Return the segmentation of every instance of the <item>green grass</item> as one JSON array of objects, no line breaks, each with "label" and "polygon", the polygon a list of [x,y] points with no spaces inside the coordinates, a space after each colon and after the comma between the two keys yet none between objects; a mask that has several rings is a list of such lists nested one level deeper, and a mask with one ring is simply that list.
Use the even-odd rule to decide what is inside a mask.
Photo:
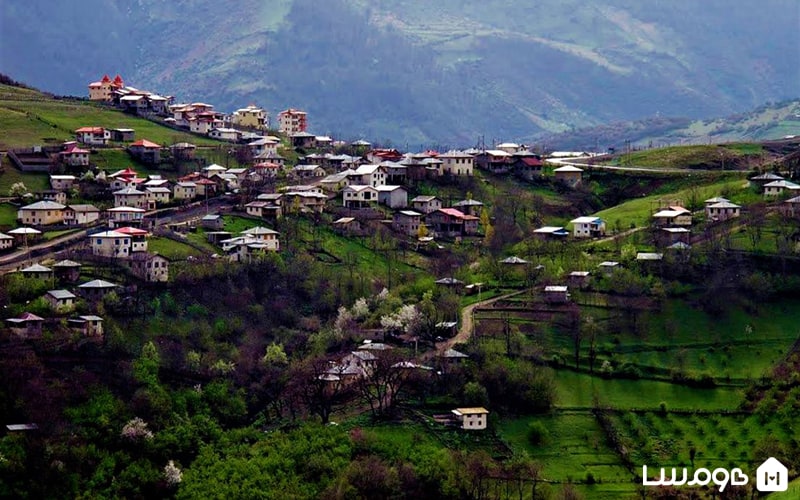
[{"label": "green grass", "polygon": [[223,230],[230,232],[234,235],[237,235],[243,231],[259,226],[268,227],[274,229],[271,225],[267,224],[266,221],[261,221],[244,217],[228,215],[223,216],[224,224]]},{"label": "green grass", "polygon": [[3,158],[3,171],[0,175],[0,196],[7,196],[12,185],[18,182],[23,182],[30,192],[49,189],[49,175],[45,173],[34,173],[22,172],[13,166],[8,158]]},{"label": "green grass", "polygon": [[619,156],[614,161],[614,165],[625,165],[650,168],[668,168],[672,169],[681,168],[720,168],[724,165],[731,169],[731,161],[747,155],[759,156],[763,148],[759,144],[747,143],[734,143],[722,145],[708,145],[676,146],[633,152]]},{"label": "green grass", "polygon": [[9,203],[0,204],[0,226],[5,227],[11,227],[16,226],[17,211],[17,207]]},{"label": "green grass", "polygon": [[7,148],[28,146],[49,142],[53,139],[60,141],[74,139],[74,130],[84,126],[100,126],[108,128],[133,128],[136,132],[136,139],[147,139],[163,145],[186,141],[201,145],[218,145],[218,141],[171,129],[138,117],[132,116],[99,104],[76,100],[55,100],[37,92],[0,85],[0,129],[5,130],[0,142],[0,146]]},{"label": "green grass", "polygon": [[770,494],[766,497],[769,500],[795,500],[800,497],[800,477],[789,483],[789,487],[787,491],[783,492],[777,492]]},{"label": "green grass", "polygon": [[[584,481],[588,472],[603,483],[594,486],[597,494],[610,491],[632,493],[634,489],[631,475],[613,449],[609,447],[603,431],[593,416],[589,413],[583,414],[558,414],[550,416],[528,417],[502,420],[497,427],[498,433],[516,453],[525,453],[543,465],[542,478],[553,481]],[[541,444],[533,445],[528,438],[529,425],[533,422],[539,422],[546,428],[547,434]]]},{"label": "green grass", "polygon": [[651,216],[658,208],[660,200],[679,200],[686,204],[693,196],[701,202],[706,199],[724,194],[730,199],[734,198],[738,195],[744,195],[751,190],[744,179],[720,181],[694,188],[689,188],[671,193],[653,195],[628,201],[614,207],[597,212],[595,215],[602,218],[613,226],[615,221],[620,220],[623,228],[627,228],[632,224],[639,226],[648,226],[652,221]]},{"label": "green grass", "polygon": [[743,398],[739,390],[731,388],[700,389],[660,381],[646,380],[607,379],[566,370],[557,370],[555,376],[558,398],[556,405],[560,408],[591,408],[596,397],[603,406],[622,409],[657,409],[661,402],[665,402],[668,408],[693,410],[698,409],[707,410],[736,409]]},{"label": "green grass", "polygon": [[148,250],[159,254],[171,260],[185,260],[190,256],[194,256],[198,257],[204,254],[200,251],[187,244],[175,241],[167,238],[159,237],[151,237],[148,241]]}]

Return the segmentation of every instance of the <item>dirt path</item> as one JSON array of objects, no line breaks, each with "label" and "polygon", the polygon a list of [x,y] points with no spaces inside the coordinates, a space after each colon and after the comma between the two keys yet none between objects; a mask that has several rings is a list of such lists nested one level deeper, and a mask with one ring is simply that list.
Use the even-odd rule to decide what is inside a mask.
[{"label": "dirt path", "polygon": [[506,299],[529,291],[525,289],[474,303],[463,308],[461,312],[461,326],[457,334],[453,337],[437,344],[437,351],[441,353],[453,347],[455,344],[467,342],[472,334],[474,329],[473,320],[473,313],[476,308],[484,307],[500,300]]}]

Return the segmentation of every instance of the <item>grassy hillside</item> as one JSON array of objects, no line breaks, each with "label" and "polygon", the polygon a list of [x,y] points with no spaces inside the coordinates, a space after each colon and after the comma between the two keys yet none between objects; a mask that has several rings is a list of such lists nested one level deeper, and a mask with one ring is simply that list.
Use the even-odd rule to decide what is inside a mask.
[{"label": "grassy hillside", "polygon": [[762,145],[755,143],[732,143],[716,145],[673,146],[649,150],[635,151],[618,155],[610,163],[611,165],[653,168],[719,170],[749,170],[755,165],[763,161],[766,155]]},{"label": "grassy hillside", "polygon": [[600,153],[610,147],[620,150],[628,144],[635,146],[662,146],[680,144],[701,144],[746,141],[772,140],[794,135],[800,136],[800,100],[795,99],[787,101],[763,105],[751,111],[708,120],[693,120],[686,118],[655,117],[631,122],[620,122],[585,128],[557,134],[544,134],[536,137],[536,142],[544,144],[550,149],[579,150],[594,150],[598,148]]},{"label": "grassy hillside", "polygon": [[221,143],[210,139],[179,131],[87,101],[68,99],[57,99],[33,90],[0,84],[0,127],[4,132],[0,138],[0,149],[4,149],[65,141],[74,139],[74,130],[84,126],[100,126],[108,128],[133,128],[136,132],[136,139],[147,139],[163,145],[186,141],[201,145],[213,145]]}]

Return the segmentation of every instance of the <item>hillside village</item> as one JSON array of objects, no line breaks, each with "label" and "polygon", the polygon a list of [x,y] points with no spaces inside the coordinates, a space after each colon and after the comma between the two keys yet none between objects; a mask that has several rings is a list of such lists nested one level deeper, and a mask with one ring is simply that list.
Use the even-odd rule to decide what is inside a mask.
[{"label": "hillside village", "polygon": [[[327,220],[332,230],[346,237],[363,237],[388,228],[395,239],[416,249],[440,247],[440,243],[484,240],[491,220],[483,203],[469,195],[459,201],[420,193],[418,187],[422,181],[449,184],[472,179],[476,170],[495,176],[510,176],[527,183],[545,179],[567,190],[581,188],[584,170],[592,167],[593,154],[582,152],[552,152],[544,157],[517,143],[498,143],[491,149],[407,152],[392,148],[376,148],[363,139],[348,143],[309,133],[306,112],[290,108],[278,114],[277,135],[270,135],[268,112],[252,104],[227,116],[206,103],[174,104],[174,98],[126,86],[118,74],[113,80],[106,76],[88,85],[90,100],[170,126],[231,143],[242,167],[227,168],[195,157],[196,146],[186,141],[164,146],[140,137],[130,128],[109,129],[88,123],[74,131],[75,139],[50,150],[36,146],[8,151],[9,160],[23,172],[49,172],[50,189],[32,193],[18,190],[17,227],[0,234],[0,250],[18,253],[13,270],[28,278],[66,286],[44,295],[57,315],[71,312],[78,295],[92,301],[133,288],[99,279],[78,285],[82,263],[96,263],[126,269],[132,277],[148,284],[170,281],[170,259],[148,249],[148,239],[154,234],[180,240],[187,231],[200,227],[214,249],[213,258],[250,263],[263,259],[267,252],[279,252],[286,238],[273,228],[281,219],[306,215],[317,221]],[[662,260],[665,251],[686,252],[708,232],[707,226],[741,217],[743,206],[716,195],[692,211],[669,199],[651,208],[651,223],[656,252],[637,252],[636,261]],[[583,215],[569,221],[572,228],[546,224],[532,230],[531,236],[544,242],[600,239],[612,234],[608,222],[599,216]],[[773,172],[751,176],[750,183],[777,209],[790,218],[800,213],[800,186]],[[176,176],[151,173],[141,176],[133,167],[105,172],[91,163],[93,149],[122,148],[134,160],[157,171],[168,162],[183,162],[198,169]],[[47,240],[47,234],[83,228],[85,235],[49,254],[50,268],[31,258],[29,249]],[[22,316],[5,320],[24,338],[41,333],[41,317],[25,312]],[[550,283],[542,288],[544,300],[552,304],[569,302],[569,287]],[[223,230],[223,213],[248,218],[258,224],[238,233]],[[567,281],[580,283],[592,271],[576,268],[567,272]],[[600,273],[612,272],[620,263],[606,260],[597,266]],[[514,255],[500,262],[509,265],[530,265],[528,261]],[[470,288],[476,285],[444,277],[442,283]],[[692,233],[698,216],[706,229]],[[291,152],[295,161],[288,161],[279,151]],[[82,315],[69,320],[83,328]],[[71,257],[53,262],[51,254]],[[90,198],[98,201],[93,204],[81,202]],[[98,324],[103,318],[88,315]],[[91,329],[95,336],[102,328]]]},{"label": "hillside village", "polygon": [[[372,415],[385,419],[409,386],[423,394],[424,380],[465,373],[475,357],[489,356],[476,347],[476,337],[496,335],[500,350],[523,359],[519,324],[512,325],[511,314],[533,315],[568,333],[550,359],[531,347],[526,356],[540,363],[564,369],[573,348],[576,373],[638,379],[630,363],[601,358],[619,343],[619,334],[600,348],[580,315],[580,307],[619,309],[624,320],[608,319],[609,328],[640,333],[642,317],[660,310],[669,292],[684,298],[676,277],[691,265],[712,266],[692,252],[694,247],[737,254],[732,239],[746,234],[756,254],[772,221],[786,228],[784,253],[795,254],[800,203],[800,186],[791,181],[796,153],[790,151],[788,164],[776,162],[718,175],[706,190],[676,180],[681,196],[648,190],[647,205],[628,217],[613,206],[597,210],[602,175],[653,175],[653,183],[672,182],[657,171],[631,167],[611,157],[584,152],[534,151],[526,145],[507,142],[460,150],[414,152],[374,145],[362,139],[347,142],[309,132],[314,118],[293,107],[280,112],[274,129],[267,111],[251,104],[228,115],[205,103],[175,104],[174,98],[126,86],[121,76],[105,77],[88,85],[89,99],[104,109],[136,116],[213,143],[157,143],[130,127],[111,128],[88,122],[74,130],[74,139],[55,145],[32,144],[7,151],[10,166],[20,172],[48,176],[49,189],[31,191],[22,183],[13,184],[6,201],[15,207],[16,223],[0,232],[0,265],[10,291],[31,300],[13,304],[5,320],[7,345],[41,345],[43,351],[88,343],[108,345],[106,325],[116,311],[166,310],[168,301],[214,265],[228,273],[227,291],[237,271],[257,274],[276,296],[294,284],[278,282],[278,256],[311,255],[323,263],[334,260],[342,298],[342,276],[349,275],[349,287],[361,280],[360,299],[339,304],[327,313],[336,333],[349,340],[330,343],[323,363],[303,365],[294,375],[313,381],[314,397],[325,403],[306,406],[326,424],[338,408],[348,408],[362,393]],[[477,434],[490,428],[496,406],[523,413],[530,410],[527,399],[469,397],[460,389],[458,401],[430,416],[437,425]],[[347,250],[336,256],[316,241],[330,232],[342,246],[354,242],[383,258],[371,267]],[[690,386],[731,383],[720,376],[709,380],[654,368],[652,377]],[[234,362],[212,358],[195,371],[209,377],[235,373]],[[100,168],[98,151],[124,153],[128,167]],[[421,274],[432,288],[394,298],[392,282],[411,287]],[[210,161],[203,149],[223,150],[224,160]],[[322,313],[315,314],[309,330],[324,331]],[[619,189],[636,204],[635,182]],[[165,251],[176,245],[191,252],[178,258]],[[288,410],[273,401],[274,411],[280,420]],[[395,310],[384,311],[381,304],[399,301]],[[536,188],[535,198],[523,191]]]}]

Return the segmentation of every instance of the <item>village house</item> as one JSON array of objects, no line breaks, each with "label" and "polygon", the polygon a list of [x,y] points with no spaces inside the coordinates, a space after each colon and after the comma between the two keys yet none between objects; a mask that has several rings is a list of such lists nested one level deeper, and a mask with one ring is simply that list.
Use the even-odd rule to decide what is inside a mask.
[{"label": "village house", "polygon": [[379,164],[369,164],[365,165],[360,165],[353,174],[348,175],[348,183],[351,185],[364,185],[376,187],[386,184],[386,174],[384,168]]},{"label": "village house", "polygon": [[93,255],[107,257],[128,257],[131,252],[131,238],[127,235],[113,230],[109,230],[88,235],[91,251]]},{"label": "village house", "polygon": [[656,241],[658,245],[663,247],[672,245],[678,242],[689,244],[691,231],[685,227],[662,227],[656,234]]},{"label": "village house", "polygon": [[51,268],[49,268],[40,264],[34,264],[23,269],[19,272],[27,279],[43,281],[52,281],[54,277],[54,274]]},{"label": "village house", "polygon": [[[238,187],[238,178],[232,174],[225,173],[223,174],[215,174],[215,176],[211,178],[200,178],[194,181],[196,188],[196,196],[205,198],[214,196],[222,184],[230,189]],[[221,182],[217,182],[217,176]]]},{"label": "village house", "polygon": [[14,237],[6,234],[0,233],[0,251],[9,249],[14,247]]},{"label": "village house", "polygon": [[313,212],[318,213],[322,213],[328,200],[327,195],[314,191],[292,191],[283,192],[285,198],[284,211],[288,211],[292,212],[296,210]]},{"label": "village house", "polygon": [[143,280],[149,282],[166,282],[169,278],[169,260],[160,255],[144,252],[132,253],[130,258],[124,263],[131,271],[134,275]]},{"label": "village house", "polygon": [[353,217],[342,217],[332,223],[332,228],[336,233],[349,236],[354,236],[363,234],[363,228],[360,222]]},{"label": "village house", "polygon": [[[262,155],[278,155],[277,150],[278,146],[280,143],[278,139],[271,137],[263,137],[248,143],[246,146],[249,150],[253,158],[257,158],[261,159]],[[266,160],[270,158],[262,158]]]},{"label": "village house", "polygon": [[470,199],[467,199],[454,203],[451,208],[455,208],[464,213],[468,215],[479,216],[481,215],[484,205],[483,203],[477,200]]},{"label": "village house", "polygon": [[21,207],[18,211],[17,218],[22,224],[29,225],[36,225],[41,226],[55,224],[59,224],[63,222],[65,205],[51,201],[40,201],[35,203]]},{"label": "village house", "polygon": [[393,227],[398,231],[406,235],[415,237],[418,235],[420,226],[422,223],[422,214],[411,210],[403,210],[393,214]]},{"label": "village house", "polygon": [[118,128],[114,129],[111,129],[111,140],[115,142],[133,142],[135,139],[135,130],[128,128]]},{"label": "village house", "polygon": [[212,111],[201,111],[184,119],[190,131],[197,134],[208,135],[215,129],[224,127],[223,114]]},{"label": "village house", "polygon": [[386,175],[385,182],[389,185],[405,185],[408,179],[407,170],[407,166],[397,162],[386,161],[379,164],[385,173]]},{"label": "village house", "polygon": [[345,171],[330,175],[322,179],[319,183],[323,190],[330,193],[337,193],[342,190],[345,186],[349,185],[349,176],[356,172],[350,168]]},{"label": "village house", "polygon": [[153,209],[157,206],[167,204],[169,203],[172,192],[168,187],[146,187],[145,192],[147,200],[147,209]]},{"label": "village house", "polygon": [[446,175],[459,176],[472,176],[473,174],[474,164],[475,160],[473,156],[460,151],[449,151],[438,155],[438,159],[442,161],[441,168],[442,173]]},{"label": "village house", "polygon": [[730,201],[722,199],[722,201],[719,201],[709,204],[707,199],[705,209],[706,219],[713,221],[722,221],[739,217],[741,210],[741,206],[730,202]]},{"label": "village house", "polygon": [[73,188],[76,184],[77,178],[72,175],[50,175],[50,185],[53,190],[62,191],[67,191]]},{"label": "village house", "polygon": [[561,303],[565,303],[569,301],[570,294],[568,292],[568,287],[566,286],[554,285],[544,286],[544,298],[547,303],[554,304]]},{"label": "village house", "polygon": [[160,162],[160,153],[161,147],[160,145],[145,139],[141,139],[130,144],[128,150],[129,154],[144,163],[149,164],[156,164]]},{"label": "village house", "polygon": [[468,408],[459,408],[452,410],[452,414],[455,416],[456,422],[460,424],[462,429],[467,430],[483,430],[487,428],[488,418],[489,411],[482,407],[472,407]]},{"label": "village house", "polygon": [[583,170],[577,167],[568,165],[566,166],[560,167],[553,170],[555,180],[574,188],[581,183]]},{"label": "village house", "polygon": [[144,221],[145,210],[137,207],[114,207],[106,210],[106,212],[110,227],[133,226],[140,226]]},{"label": "village house", "polygon": [[194,182],[186,181],[176,183],[173,187],[173,198],[176,200],[190,200],[194,199],[197,195],[197,184]]},{"label": "village house", "polygon": [[781,207],[781,211],[785,216],[790,217],[800,217],[800,196],[797,196],[784,201]]},{"label": "village house", "polygon": [[606,223],[600,218],[592,216],[583,216],[572,220],[573,228],[573,236],[576,238],[591,238],[604,236],[606,231]]},{"label": "village house", "polygon": [[281,168],[285,166],[285,158],[276,151],[268,150],[260,154],[253,157],[254,163],[254,169],[257,164],[273,164],[277,165]]},{"label": "village house", "polygon": [[234,128],[216,127],[208,131],[208,136],[215,139],[220,140],[231,142],[238,142],[241,137],[242,132]]},{"label": "village house", "polygon": [[515,174],[523,179],[531,181],[543,177],[543,163],[540,156],[528,151],[519,151],[512,154],[513,158],[513,169]]},{"label": "village house", "polygon": [[144,94],[136,92],[138,93],[130,93],[126,95],[122,95],[118,99],[119,106],[126,112],[138,115],[145,115],[149,108],[149,103]]},{"label": "village house", "polygon": [[313,134],[304,131],[302,132],[291,133],[289,137],[293,148],[298,149],[307,149],[316,147],[316,136]]},{"label": "village house", "polygon": [[334,144],[334,140],[329,136],[315,136],[315,147],[320,150],[328,150],[328,151],[332,149]]},{"label": "village house", "polygon": [[74,310],[75,304],[76,296],[67,290],[50,290],[45,294],[45,298],[53,310],[59,313],[68,312]]},{"label": "village house", "polygon": [[37,338],[41,337],[44,319],[38,316],[28,312],[26,312],[16,318],[8,318],[6,321],[12,334],[18,337],[25,339]]},{"label": "village house", "polygon": [[250,103],[247,107],[238,109],[232,114],[231,119],[232,125],[244,128],[262,130],[266,130],[268,127],[268,113],[264,110]]},{"label": "village house", "polygon": [[587,286],[589,282],[590,272],[588,271],[571,271],[567,277],[568,285],[574,287],[579,288],[583,288]]},{"label": "village house", "polygon": [[411,199],[412,207],[413,209],[422,213],[427,214],[442,208],[442,200],[435,196],[427,196],[421,195]]},{"label": "village house", "polygon": [[454,208],[442,208],[434,211],[426,215],[425,220],[428,227],[438,236],[453,237],[467,236],[476,234],[478,230],[478,225],[479,219],[474,216],[467,215]]},{"label": "village house", "polygon": [[482,151],[475,156],[474,161],[476,166],[481,169],[496,174],[501,174],[509,172],[511,170],[513,163],[513,156],[508,152],[497,149],[498,150],[490,150]]},{"label": "village house", "polygon": [[103,146],[107,145],[111,137],[110,130],[100,127],[82,127],[76,130],[75,129],[76,140],[81,143],[94,146]]},{"label": "village house", "polygon": [[95,315],[82,315],[75,318],[70,318],[67,322],[69,327],[76,331],[85,337],[103,337],[103,318]]},{"label": "village house", "polygon": [[141,252],[146,252],[148,248],[147,237],[151,234],[147,231],[139,228],[131,227],[122,227],[115,230],[115,232],[122,234],[125,236],[130,238],[130,250],[129,255]]},{"label": "village house", "polygon": [[66,259],[55,263],[52,267],[56,279],[65,282],[76,282],[80,276],[81,263]]},{"label": "village house", "polygon": [[75,142],[69,142],[64,144],[64,149],[58,153],[60,161],[65,165],[72,167],[88,167],[90,163],[89,159],[90,151],[79,147]]},{"label": "village house", "polygon": [[43,190],[34,194],[38,199],[46,201],[51,201],[65,205],[67,202],[67,196],[66,192],[62,191],[54,190]]},{"label": "village house", "polygon": [[764,184],[764,198],[770,198],[779,197],[784,195],[784,193],[790,193],[795,194],[800,193],[800,185],[794,183],[786,180],[777,180]]},{"label": "village house", "polygon": [[196,145],[186,142],[181,142],[173,144],[169,147],[172,158],[179,161],[184,161],[191,160],[195,158],[196,149]]},{"label": "village house", "polygon": [[764,173],[757,176],[753,177],[749,179],[750,184],[763,188],[767,184],[776,181],[784,180],[784,177],[776,174],[770,173]]},{"label": "village house", "polygon": [[406,189],[401,186],[396,186],[382,185],[376,187],[378,199],[378,203],[382,204],[394,209],[405,208],[408,204],[408,194]]},{"label": "village house", "polygon": [[604,261],[599,264],[598,267],[602,273],[606,276],[612,275],[615,270],[619,267],[619,263],[615,261]]},{"label": "village house", "polygon": [[374,187],[367,185],[349,185],[342,190],[343,196],[343,205],[347,208],[355,209],[366,208],[378,202],[378,192]]},{"label": "village house", "polygon": [[116,291],[119,287],[119,285],[100,279],[96,279],[80,285],[78,287],[79,294],[88,300],[93,301],[99,301],[109,294]]},{"label": "village house", "polygon": [[291,108],[281,111],[278,115],[278,125],[279,131],[287,135],[290,135],[306,131],[307,127],[307,112],[302,111]]},{"label": "village house", "polygon": [[117,207],[133,207],[147,209],[148,207],[148,196],[146,192],[130,187],[113,192],[114,198],[114,205]]},{"label": "village house", "polygon": [[120,89],[125,86],[122,79],[118,74],[112,81],[107,74],[99,81],[90,83],[88,86],[89,92],[89,99],[93,101],[99,101],[110,102],[112,99],[112,92],[115,90]]},{"label": "village house", "polygon": [[566,238],[569,234],[567,230],[562,227],[558,226],[544,226],[533,231],[533,236],[539,239],[544,240],[562,240]]},{"label": "village house", "polygon": [[692,223],[692,213],[687,209],[680,206],[670,206],[665,209],[660,210],[653,215],[654,223],[657,227],[674,226],[690,226]]},{"label": "village house", "polygon": [[279,251],[280,245],[278,238],[278,233],[274,231],[266,230],[270,233],[257,234],[246,234],[241,232],[242,236],[220,241],[222,248],[233,262],[250,262],[255,259],[259,258],[269,251]]},{"label": "village house", "polygon": [[68,225],[87,225],[99,220],[100,216],[100,210],[95,206],[87,204],[78,204],[74,205],[70,205],[65,208],[63,214],[63,222]]},{"label": "village house", "polygon": [[308,179],[321,178],[326,176],[325,170],[321,167],[317,165],[308,165],[300,164],[302,165],[297,165],[291,170],[290,175],[297,179]]},{"label": "village house", "polygon": [[259,201],[258,200],[245,204],[245,209],[247,214],[256,217],[260,217],[264,218],[269,214],[273,214],[272,204],[266,201]]}]

